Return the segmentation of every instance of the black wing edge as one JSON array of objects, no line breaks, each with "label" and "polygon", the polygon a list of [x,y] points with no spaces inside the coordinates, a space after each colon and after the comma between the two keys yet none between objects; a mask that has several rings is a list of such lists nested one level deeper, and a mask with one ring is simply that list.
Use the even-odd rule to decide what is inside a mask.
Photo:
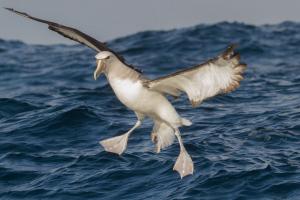
[{"label": "black wing edge", "polygon": [[[126,63],[124,57],[120,55],[111,49],[106,46],[105,43],[101,42],[82,32],[76,29],[66,26],[53,22],[34,17],[24,12],[20,12],[12,8],[3,7],[5,9],[23,17],[24,17],[43,23],[48,25],[48,29],[58,33],[59,34],[67,38],[87,46],[99,52],[100,51],[109,51],[113,53],[117,56],[119,60],[129,67],[141,73],[143,72],[139,69],[138,69],[133,66]],[[85,43],[84,42],[72,37],[71,35],[68,35],[61,31],[59,30],[61,29],[71,31],[73,34],[81,36],[83,38],[97,48],[97,49],[94,48]]]},{"label": "black wing edge", "polygon": [[[45,20],[31,16],[24,12],[22,12],[15,10],[12,8],[3,8],[5,9],[15,13],[15,14],[43,23],[48,25],[49,30],[55,31],[56,32],[67,38],[80,43],[89,46],[83,42],[71,37],[71,36],[64,33],[59,30],[60,29],[71,31],[74,35],[78,35],[80,36],[98,48],[98,52],[99,51],[112,51],[112,50],[105,46],[105,44],[99,41],[76,29],[69,27],[53,22]],[[88,46],[91,48],[93,47]],[[96,50],[97,52],[97,49],[95,49]]]}]

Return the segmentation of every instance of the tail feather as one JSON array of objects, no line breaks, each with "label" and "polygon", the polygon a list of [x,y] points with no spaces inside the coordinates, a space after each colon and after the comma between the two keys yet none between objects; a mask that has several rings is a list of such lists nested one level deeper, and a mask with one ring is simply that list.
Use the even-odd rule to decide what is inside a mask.
[{"label": "tail feather", "polygon": [[156,150],[158,154],[162,148],[163,149],[173,144],[175,136],[174,131],[174,130],[166,124],[165,123],[155,122],[154,128],[152,134],[154,134],[156,138]]},{"label": "tail feather", "polygon": [[181,118],[182,125],[187,126],[193,125],[191,124],[193,123],[189,120],[185,118]]}]

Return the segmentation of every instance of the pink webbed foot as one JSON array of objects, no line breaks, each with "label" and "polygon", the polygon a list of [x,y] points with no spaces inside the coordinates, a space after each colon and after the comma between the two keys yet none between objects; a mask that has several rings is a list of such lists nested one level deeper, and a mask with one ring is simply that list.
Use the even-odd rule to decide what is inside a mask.
[{"label": "pink webbed foot", "polygon": [[179,155],[173,168],[173,170],[175,170],[179,173],[181,178],[183,178],[185,176],[193,174],[194,169],[194,165],[192,160],[190,156],[187,152],[186,150],[181,150]]},{"label": "pink webbed foot", "polygon": [[100,141],[99,143],[104,147],[105,151],[118,154],[120,155],[126,150],[128,138],[129,134],[127,133],[122,135],[114,137]]}]

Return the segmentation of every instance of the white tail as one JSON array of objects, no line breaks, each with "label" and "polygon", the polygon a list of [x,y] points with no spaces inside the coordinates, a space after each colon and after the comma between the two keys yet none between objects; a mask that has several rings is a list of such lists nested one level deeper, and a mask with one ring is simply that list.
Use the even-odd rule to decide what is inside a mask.
[{"label": "white tail", "polygon": [[166,124],[155,121],[154,127],[153,130],[152,135],[154,135],[156,139],[157,151],[157,153],[159,153],[161,149],[165,148],[173,144],[175,136],[174,131],[173,129]]},{"label": "white tail", "polygon": [[182,125],[187,126],[193,125],[191,124],[193,123],[189,120],[185,118],[181,118]]}]

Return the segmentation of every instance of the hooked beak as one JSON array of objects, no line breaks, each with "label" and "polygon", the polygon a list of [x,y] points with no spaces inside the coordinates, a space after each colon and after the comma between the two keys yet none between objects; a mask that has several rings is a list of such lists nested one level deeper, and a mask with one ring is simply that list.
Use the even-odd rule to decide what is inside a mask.
[{"label": "hooked beak", "polygon": [[103,71],[104,69],[105,64],[104,63],[102,60],[97,60],[98,63],[95,71],[94,72],[94,79],[97,80],[97,79]]}]

